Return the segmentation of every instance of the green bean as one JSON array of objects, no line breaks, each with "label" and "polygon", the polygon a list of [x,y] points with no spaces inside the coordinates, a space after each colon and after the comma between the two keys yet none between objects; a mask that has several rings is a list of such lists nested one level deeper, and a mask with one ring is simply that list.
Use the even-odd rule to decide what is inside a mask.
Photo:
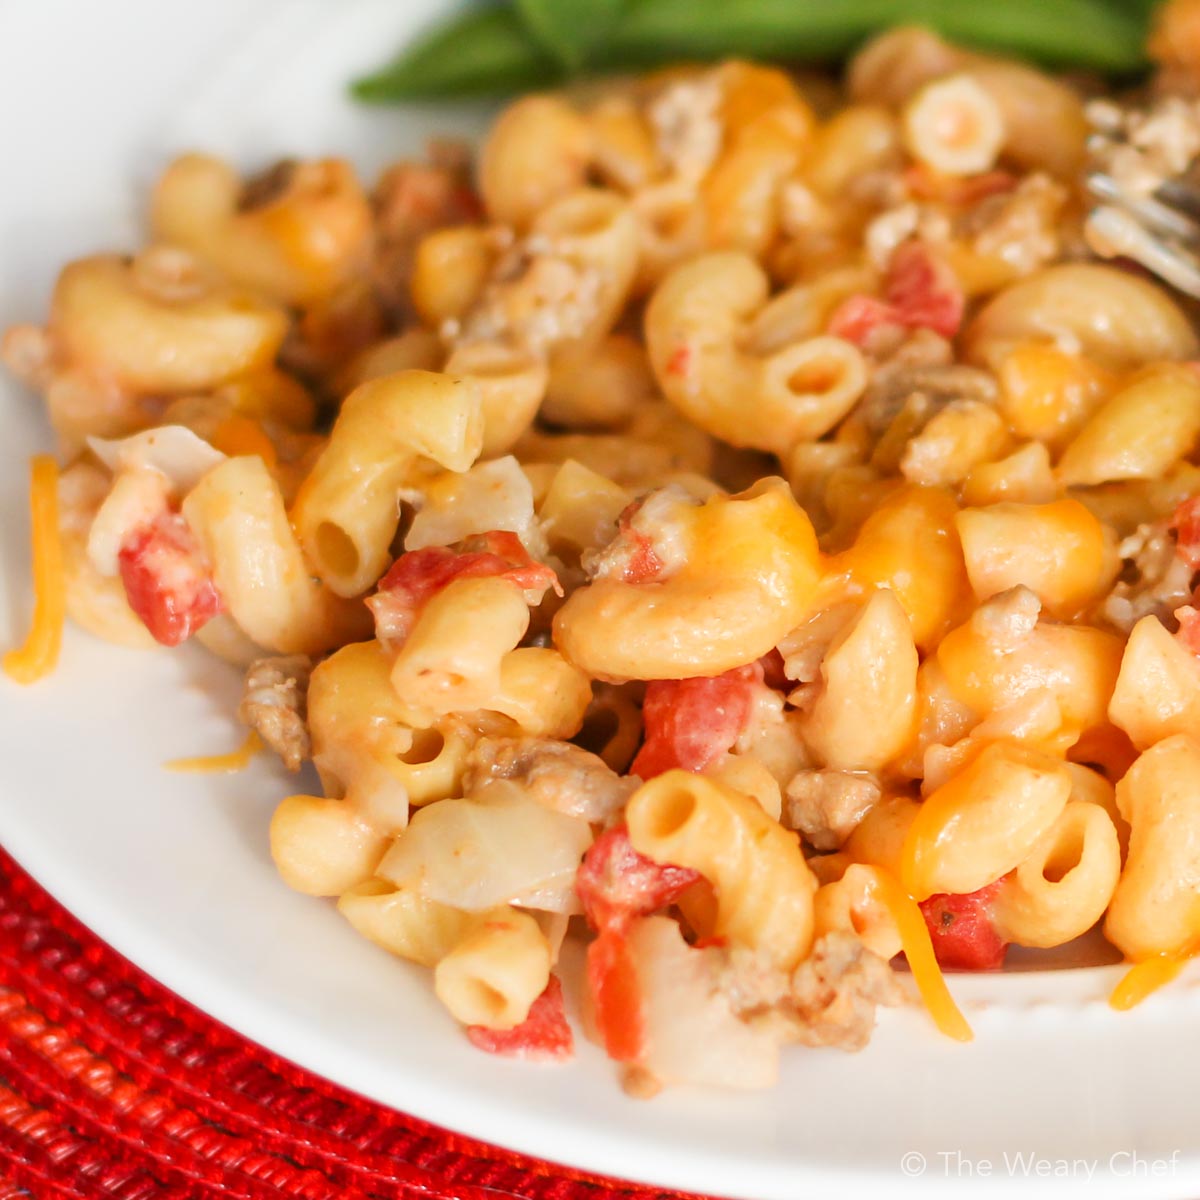
[{"label": "green bean", "polygon": [[438,25],[379,71],[357,80],[351,85],[352,94],[362,101],[382,103],[399,101],[503,95],[545,86],[562,78],[558,65],[533,42],[512,8],[491,6],[470,11],[455,20]]},{"label": "green bean", "polygon": [[923,24],[967,45],[1022,54],[1043,62],[1127,72],[1143,64],[1144,22],[1135,14],[1099,0],[834,0],[634,0],[597,61],[602,66],[624,67],[680,58],[712,58],[735,54],[791,60],[820,60],[842,55],[871,33],[896,24]]},{"label": "green bean", "polygon": [[1145,65],[1144,40],[1152,0],[517,0],[516,6],[493,6],[474,10],[438,28],[381,71],[354,84],[354,93],[364,100],[379,101],[503,94],[548,85],[580,70],[623,70],[685,59],[709,59],[740,55],[792,62],[828,61],[845,55],[869,35],[898,24],[921,24],[969,46],[1025,56],[1048,65],[1085,67],[1117,73],[1131,72]]},{"label": "green bean", "polygon": [[517,14],[536,42],[568,71],[579,71],[585,66],[594,48],[606,42],[626,6],[626,0],[515,0]]}]

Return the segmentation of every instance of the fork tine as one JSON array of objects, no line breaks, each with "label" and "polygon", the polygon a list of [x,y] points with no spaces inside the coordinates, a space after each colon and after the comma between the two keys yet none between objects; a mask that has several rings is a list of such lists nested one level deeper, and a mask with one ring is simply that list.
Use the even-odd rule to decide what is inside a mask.
[{"label": "fork tine", "polygon": [[1133,259],[1184,293],[1200,299],[1200,258],[1173,238],[1155,238],[1129,208],[1099,204],[1089,215],[1085,224],[1085,234],[1091,248],[1103,257],[1121,256]]},{"label": "fork tine", "polygon": [[1161,235],[1182,241],[1200,243],[1200,222],[1181,211],[1155,198],[1133,195],[1123,191],[1111,177],[1101,172],[1088,173],[1085,181],[1087,188],[1096,198],[1126,210],[1148,229]]},{"label": "fork tine", "polygon": [[1165,181],[1156,193],[1157,197],[1176,210],[1184,213],[1200,222],[1200,189],[1194,180],[1181,178],[1173,178]]}]

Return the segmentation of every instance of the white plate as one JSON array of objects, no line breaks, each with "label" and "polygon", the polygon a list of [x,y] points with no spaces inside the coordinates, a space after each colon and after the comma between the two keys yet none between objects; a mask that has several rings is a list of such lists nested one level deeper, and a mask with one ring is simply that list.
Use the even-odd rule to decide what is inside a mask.
[{"label": "white plate", "polygon": [[[266,820],[291,781],[262,761],[233,777],[179,777],[160,769],[166,758],[228,749],[241,737],[230,715],[239,686],[235,673],[195,652],[135,654],[68,632],[58,675],[28,691],[0,681],[0,840],[65,904],[122,953],[200,1007],[276,1052],[384,1103],[478,1137],[586,1169],[695,1191],[776,1200],[823,1194],[1056,1193],[1089,1181],[1096,1195],[1183,1196],[1200,1194],[1200,1125],[1194,1120],[1200,1014],[1196,970],[1130,1015],[1116,1016],[1102,1001],[1119,974],[1115,967],[952,980],[978,1035],[968,1048],[939,1039],[916,1008],[884,1014],[872,1046],[860,1055],[793,1050],[777,1092],[749,1095],[674,1092],[646,1104],[624,1098],[604,1057],[586,1043],[568,1068],[520,1067],[475,1052],[433,998],[427,976],[358,940],[327,903],[290,893],[276,878],[266,851]],[[5,186],[0,192],[0,323],[40,317],[60,261],[93,248],[130,245],[148,182],[171,151],[201,145],[257,165],[285,152],[348,152],[367,170],[416,147],[428,131],[474,126],[479,115],[359,110],[343,99],[342,82],[386,52],[439,7],[435,0],[366,0],[247,5],[240,0],[108,0],[101,4],[9,0],[0,7],[0,112],[4,113]],[[29,611],[24,456],[49,442],[36,404],[7,380],[0,380],[4,433],[0,476],[0,643],[22,635]]]}]

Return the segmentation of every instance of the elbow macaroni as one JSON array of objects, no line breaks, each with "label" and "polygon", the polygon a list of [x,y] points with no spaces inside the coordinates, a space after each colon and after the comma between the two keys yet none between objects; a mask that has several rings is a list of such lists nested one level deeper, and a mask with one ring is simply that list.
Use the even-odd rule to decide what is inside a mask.
[{"label": "elbow macaroni", "polygon": [[760,951],[772,962],[789,969],[805,956],[811,943],[813,926],[812,906],[816,882],[802,855],[798,838],[767,816],[755,801],[717,782],[678,770],[670,771],[643,785],[630,799],[625,812],[634,849],[658,862],[694,868],[715,887],[717,908],[714,933]]},{"label": "elbow macaroni", "polygon": [[[1087,130],[1080,95],[1067,83],[906,30],[883,35],[855,57],[844,106],[817,116],[785,73],[745,63],[681,68],[595,92],[524,97],[504,111],[483,148],[473,192],[465,162],[397,165],[369,196],[341,159],[286,165],[247,183],[220,159],[189,154],[167,167],[153,197],[154,244],[133,257],[89,256],[61,272],[46,326],[10,330],[0,356],[44,398],[67,457],[54,514],[36,526],[40,571],[34,643],[58,644],[58,613],[125,645],[186,636],[253,670],[241,714],[292,767],[311,757],[323,795],[290,794],[276,808],[267,836],[281,877],[304,894],[333,897],[352,928],[394,955],[432,969],[435,993],[479,1045],[534,1053],[569,1044],[555,972],[567,922],[582,915],[594,932],[586,984],[599,1037],[619,1060],[686,1078],[691,1029],[775,1047],[781,1037],[856,1046],[899,951],[943,1030],[969,1037],[936,971],[935,955],[994,965],[1008,942],[1045,951],[1099,927],[1130,960],[1180,960],[1200,946],[1200,627],[1192,584],[1200,552],[1200,346],[1191,312],[1144,276],[1084,257],[1076,182]],[[636,1047],[642,1016],[657,1044]]]},{"label": "elbow macaroni", "polygon": [[[736,497],[714,497],[687,517],[684,535],[689,541],[688,561],[677,573],[659,582],[634,583],[603,578],[574,593],[554,619],[555,638],[565,657],[591,677],[610,680],[676,678],[717,673],[754,660],[769,651],[804,616],[816,583],[817,549],[811,526],[781,481],[767,481]],[[607,632],[621,630],[620,642],[614,646]]]},{"label": "elbow macaroni", "polygon": [[742,333],[768,297],[766,273],[748,256],[726,253],[702,257],[678,268],[657,288],[646,314],[647,347],[657,381],[667,398],[690,420],[729,443],[784,454],[798,442],[816,440],[845,416],[866,387],[867,375],[861,354],[851,343],[832,337],[809,338],[760,357],[748,354],[739,347]]},{"label": "elbow macaroni", "polygon": [[389,560],[389,547],[399,522],[397,495],[422,457],[452,470],[465,471],[481,452],[484,434],[480,392],[467,381],[431,372],[409,370],[364,383],[345,400],[329,440],[297,496],[292,515],[302,546],[326,585],[339,596],[358,596],[381,576]]}]

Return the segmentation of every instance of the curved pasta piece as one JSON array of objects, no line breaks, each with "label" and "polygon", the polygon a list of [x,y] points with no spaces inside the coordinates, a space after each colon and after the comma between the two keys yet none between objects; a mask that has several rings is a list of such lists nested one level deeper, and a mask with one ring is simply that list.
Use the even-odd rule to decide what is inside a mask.
[{"label": "curved pasta piece", "polygon": [[373,877],[356,884],[341,894],[338,900],[338,910],[359,933],[392,954],[429,968],[436,966],[478,921],[478,914],[468,913],[426,898],[413,887],[398,887],[386,880]]},{"label": "curved pasta piece", "polygon": [[805,957],[812,945],[815,879],[805,862],[797,836],[764,813],[757,802],[713,780],[675,768],[642,785],[629,800],[625,813],[633,849],[657,862],[695,869],[715,887],[717,905],[715,934],[762,952],[770,962],[789,970]]},{"label": "curved pasta piece", "polygon": [[237,376],[270,366],[288,329],[285,313],[256,295],[234,288],[210,274],[187,252],[170,247],[150,247],[131,261],[116,255],[101,255],[72,262],[63,270],[56,285],[51,307],[50,328],[66,359],[109,374],[120,386],[142,394],[175,394],[212,389]]},{"label": "curved pasta piece", "polygon": [[814,917],[815,939],[829,932],[838,931],[852,933],[862,941],[865,947],[888,962],[903,950],[900,932],[890,909],[877,895],[876,888],[878,867],[853,862],[848,864],[840,878],[821,884],[814,896]]},{"label": "curved pasta piece", "polygon": [[554,649],[530,646],[516,648],[501,658],[498,688],[482,707],[511,718],[525,735],[564,739],[572,737],[581,729],[591,698],[591,685],[587,676]]},{"label": "curved pasta piece", "polygon": [[370,248],[372,217],[369,203],[348,162],[338,159],[279,164],[250,204],[246,204],[247,189],[229,164],[212,156],[194,153],[175,159],[160,178],[153,197],[151,219],[156,237],[187,248],[220,269],[228,278],[289,305],[304,304],[328,295],[365,268]]},{"label": "curved pasta piece", "polygon": [[342,598],[313,577],[289,523],[278,486],[260,457],[230,458],[208,473],[183,501],[182,513],[199,539],[212,566],[213,579],[230,615],[254,643],[279,654],[318,654],[370,633],[370,613],[360,604]]},{"label": "curved pasta piece", "polygon": [[813,528],[782,480],[766,479],[740,495],[714,497],[686,517],[687,561],[671,576],[638,584],[606,577],[576,591],[554,618],[554,638],[565,657],[594,679],[611,680],[685,678],[716,674],[752,661],[769,652],[806,613],[818,580],[818,553]]},{"label": "curved pasta piece", "polygon": [[487,708],[501,689],[502,662],[517,646],[529,626],[529,609],[521,589],[499,575],[456,579],[428,600],[395,659],[390,675],[394,690],[413,714],[434,715]]},{"label": "curved pasta piece", "polygon": [[1155,955],[1184,953],[1194,948],[1200,935],[1200,899],[1195,882],[1200,876],[1200,743],[1187,734],[1175,734],[1145,751],[1117,785],[1117,805],[1130,823],[1131,835],[1126,863],[1108,909],[1104,928],[1105,936],[1135,963]]},{"label": "curved pasta piece", "polygon": [[964,894],[975,892],[1019,866],[1063,812],[1071,790],[1071,777],[1064,762],[1015,743],[996,742],[984,748],[975,759],[929,796],[920,807],[906,835],[902,854],[901,875],[907,891],[918,901],[939,893]]},{"label": "curved pasta piece", "polygon": [[971,176],[993,168],[1005,140],[1005,123],[1000,107],[980,83],[964,72],[927,83],[908,102],[903,115],[905,139],[912,156],[932,169],[945,175]]},{"label": "curved pasta piece", "polygon": [[799,724],[805,741],[827,767],[848,770],[877,770],[899,755],[914,734],[917,717],[917,680],[918,656],[908,618],[895,596],[887,588],[875,591],[856,618],[851,621],[825,655],[821,665],[821,690]]},{"label": "curved pasta piece", "polygon": [[1013,873],[1000,880],[992,899],[991,920],[1004,941],[1026,946],[1047,948],[1061,945],[1082,935],[1101,919],[1113,895],[1121,869],[1121,855],[1116,827],[1102,806],[1082,800],[1070,800],[1057,819]]},{"label": "curved pasta piece", "polygon": [[798,442],[818,439],[844,417],[866,388],[867,369],[859,349],[843,339],[825,336],[809,338],[757,357],[739,348],[749,323],[768,299],[768,277],[752,258],[739,253],[718,253],[697,258],[675,269],[658,287],[647,310],[645,324],[648,353],[657,380],[666,398],[698,426],[734,445],[785,454]]},{"label": "curved pasta piece", "polygon": [[397,833],[407,824],[409,806],[419,806],[457,794],[465,771],[467,756],[474,739],[462,723],[447,719],[422,728],[410,725],[411,707],[403,702],[390,683],[391,657],[377,641],[347,644],[315,667],[307,691],[307,718],[314,759],[327,794],[341,796],[369,822]]},{"label": "curved pasta piece", "polygon": [[1092,513],[1075,499],[1063,499],[1044,504],[1001,503],[961,511],[956,517],[967,573],[976,596],[981,601],[1022,584],[1037,594],[1048,614],[1063,617],[1075,616],[1105,592],[1112,583],[1120,566],[1112,536]]},{"label": "curved pasta piece", "polygon": [[353,808],[340,800],[293,794],[280,803],[271,820],[269,834],[271,855],[282,878],[291,888],[309,895],[322,896],[339,895],[372,876],[389,843],[388,837],[378,832]]},{"label": "curved pasta piece", "polygon": [[58,480],[58,524],[62,555],[64,597],[66,613],[77,625],[103,640],[132,648],[148,649],[159,645],[130,607],[119,574],[103,574],[92,561],[88,552],[89,533],[95,516],[111,489],[112,481],[108,473],[82,460],[63,471]]},{"label": "curved pasta piece", "polygon": [[1024,342],[1039,341],[1062,342],[1065,347],[1113,370],[1124,370],[1148,361],[1193,359],[1200,353],[1200,343],[1185,314],[1164,289],[1141,277],[1114,267],[1090,263],[1071,263],[1052,266],[1005,289],[982,308],[965,332],[965,348],[968,359],[997,368],[1009,352]]},{"label": "curved pasta piece", "polygon": [[592,151],[592,136],[587,120],[562,98],[545,95],[531,95],[520,98],[502,112],[483,145],[479,163],[479,187],[487,211],[495,221],[523,229],[548,204],[583,185]]},{"label": "curved pasta piece", "polygon": [[1065,727],[1083,732],[1107,724],[1107,707],[1117,680],[1124,642],[1114,634],[1089,626],[1037,622],[1029,630],[996,635],[978,615],[945,635],[935,654],[953,696],[978,714],[1005,708],[1036,690],[1044,689],[1057,700]]},{"label": "curved pasta piece", "polygon": [[494,343],[482,342],[459,347],[451,353],[443,368],[446,374],[466,381],[478,391],[483,421],[483,431],[480,457],[488,459],[507,453],[530,426],[546,393],[549,371],[544,361],[530,353]]},{"label": "curved pasta piece", "polygon": [[1140,372],[1134,380],[1114,393],[1095,410],[1063,452],[1055,473],[1063,486],[1092,485],[1116,480],[1160,478],[1179,461],[1190,455],[1200,437],[1200,379],[1192,367],[1181,364],[1161,364]]},{"label": "curved pasta piece", "polygon": [[301,487],[291,514],[307,557],[330,589],[345,598],[361,594],[382,575],[390,560],[390,545],[399,523],[398,493],[420,457],[429,458],[449,470],[464,471],[479,457],[484,433],[479,389],[463,380],[432,372],[408,370],[361,384],[344,402],[327,445]]},{"label": "curved pasta piece", "polygon": [[616,430],[626,425],[655,394],[655,383],[644,347],[630,335],[614,332],[595,345],[556,354],[550,370],[541,415],[548,422],[567,429]]},{"label": "curved pasta piece", "polygon": [[[905,485],[885,497],[865,519],[851,547],[832,561],[830,575],[844,573],[851,591],[885,587],[891,590],[909,617],[915,642],[924,651],[930,650],[949,625],[970,593],[962,547],[956,526],[958,507],[950,490]],[[919,559],[923,568],[913,572],[911,564]]]},{"label": "curved pasta piece", "polygon": [[550,945],[534,917],[507,906],[483,915],[446,954],[434,968],[434,991],[440,1001],[463,1024],[499,1030],[511,1029],[526,1019],[531,1006],[549,982],[552,959]]}]

